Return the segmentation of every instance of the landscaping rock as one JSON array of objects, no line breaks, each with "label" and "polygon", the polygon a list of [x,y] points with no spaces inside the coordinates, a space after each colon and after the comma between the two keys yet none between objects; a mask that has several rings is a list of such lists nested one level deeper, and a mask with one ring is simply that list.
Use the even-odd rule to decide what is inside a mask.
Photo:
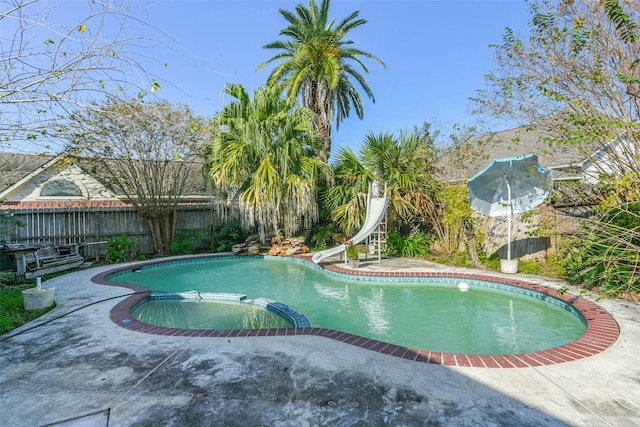
[{"label": "landscaping rock", "polygon": [[301,252],[301,248],[299,247],[291,247],[286,250],[286,255],[288,256],[292,256],[297,254]]},{"label": "landscaping rock", "polygon": [[250,256],[254,256],[260,254],[261,247],[259,246],[261,245],[249,245],[247,248],[247,254]]},{"label": "landscaping rock", "polygon": [[275,244],[269,249],[268,254],[270,256],[275,256],[279,254],[280,250],[279,246]]},{"label": "landscaping rock", "polygon": [[247,255],[252,256],[261,254],[265,254],[271,256],[290,256],[302,253],[302,254],[310,252],[309,246],[304,245],[305,239],[303,236],[289,238],[280,236],[271,237],[271,246],[261,246],[257,240],[253,241],[258,235],[254,235],[249,237],[244,244],[242,243],[232,246],[232,253],[236,255]]}]

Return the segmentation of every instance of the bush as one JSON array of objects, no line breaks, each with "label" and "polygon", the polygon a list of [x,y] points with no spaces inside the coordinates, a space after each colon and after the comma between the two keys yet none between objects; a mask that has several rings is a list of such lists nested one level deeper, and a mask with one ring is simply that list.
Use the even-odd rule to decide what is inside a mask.
[{"label": "bush", "polygon": [[519,261],[519,273],[527,274],[566,279],[566,272],[558,256],[552,254],[545,257]]},{"label": "bush", "polygon": [[213,230],[213,235],[211,247],[212,252],[229,252],[234,245],[245,241],[249,234],[244,231],[238,223],[229,223]]},{"label": "bush", "polygon": [[129,261],[136,259],[139,257],[137,240],[127,238],[126,234],[122,234],[120,238],[110,238],[107,240],[106,259],[107,262],[117,263]]},{"label": "bush", "polygon": [[352,243],[348,243],[347,245],[346,243],[346,255],[348,260],[358,260],[359,258],[359,253],[357,245]]},{"label": "bush", "polygon": [[470,260],[468,254],[464,252],[454,252],[449,254],[437,253],[431,253],[428,259],[436,263],[450,266],[469,267],[474,267]]},{"label": "bush", "polygon": [[429,252],[429,248],[432,242],[427,236],[420,232],[419,232],[412,236],[403,237],[397,232],[391,231],[387,239],[387,253],[399,255],[403,257],[418,258],[423,258],[427,256]]},{"label": "bush", "polygon": [[170,246],[170,253],[174,255],[185,255],[194,254],[196,250],[198,240],[201,234],[201,231],[191,230],[177,230],[175,239]]},{"label": "bush", "polygon": [[336,234],[336,230],[335,226],[332,222],[331,224],[319,225],[315,228],[312,238],[315,243],[316,248],[326,248],[334,240],[333,236]]},{"label": "bush", "polygon": [[640,245],[640,203],[630,203],[611,208],[594,220],[589,220],[585,227],[585,234],[573,240],[564,253],[565,257],[565,267],[570,282],[580,284],[588,289],[597,289],[605,294],[616,296],[635,294],[640,293],[640,260],[638,256]]},{"label": "bush", "polygon": [[495,253],[488,257],[489,258],[483,257],[481,258],[481,262],[487,267],[491,269],[498,270],[502,267],[501,266],[499,255]]},{"label": "bush", "polygon": [[523,274],[540,275],[542,274],[543,270],[541,263],[542,260],[530,259],[528,260],[519,260],[519,264],[518,266],[519,272]]},{"label": "bush", "polygon": [[16,283],[16,273],[14,272],[0,272],[0,287],[5,286],[12,285]]}]

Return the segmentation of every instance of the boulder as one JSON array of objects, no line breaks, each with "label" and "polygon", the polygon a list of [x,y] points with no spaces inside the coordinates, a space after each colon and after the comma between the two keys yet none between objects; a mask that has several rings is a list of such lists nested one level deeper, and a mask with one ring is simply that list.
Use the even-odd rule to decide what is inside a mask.
[{"label": "boulder", "polygon": [[268,252],[268,255],[273,256],[274,256],[278,255],[280,251],[280,247],[279,246],[274,244]]},{"label": "boulder", "polygon": [[284,237],[281,235],[274,236],[269,239],[272,245],[261,245],[257,233],[246,239],[245,243],[236,244],[232,248],[232,253],[236,255],[241,255],[245,254],[250,255],[267,254],[271,256],[289,256],[301,253],[307,253],[311,250],[304,244],[305,240],[304,236],[292,237]]},{"label": "boulder", "polygon": [[301,246],[304,244],[306,240],[304,236],[299,236],[297,237],[292,237],[290,240],[291,244],[295,246]]},{"label": "boulder", "polygon": [[301,252],[299,247],[291,247],[286,250],[286,255],[289,256],[295,255]]},{"label": "boulder", "polygon": [[247,254],[251,256],[257,255],[260,254],[260,249],[261,249],[260,245],[249,245],[247,248]]}]

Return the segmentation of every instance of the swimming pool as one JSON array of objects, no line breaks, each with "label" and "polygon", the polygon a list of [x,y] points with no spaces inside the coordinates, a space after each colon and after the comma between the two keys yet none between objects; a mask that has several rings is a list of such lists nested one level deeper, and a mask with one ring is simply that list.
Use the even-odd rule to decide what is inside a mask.
[{"label": "swimming pool", "polygon": [[[264,296],[287,304],[307,317],[313,327],[342,331],[353,335],[408,348],[423,349],[445,353],[492,355],[524,354],[564,346],[582,336],[587,328],[587,322],[581,312],[566,302],[539,291],[491,281],[456,277],[361,277],[358,281],[343,273],[328,274],[326,270],[301,260],[274,258],[219,257],[212,259],[199,258],[145,266],[135,270],[129,269],[107,276],[109,281],[144,287],[156,291],[241,292],[252,298]],[[461,292],[457,285],[463,280],[469,283],[469,291]]]}]

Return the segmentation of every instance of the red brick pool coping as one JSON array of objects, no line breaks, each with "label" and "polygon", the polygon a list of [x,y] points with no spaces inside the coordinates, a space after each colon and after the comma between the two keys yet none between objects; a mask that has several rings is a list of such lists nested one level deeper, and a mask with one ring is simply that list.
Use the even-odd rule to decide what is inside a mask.
[{"label": "red brick pool coping", "polygon": [[[133,290],[134,294],[117,304],[110,312],[110,319],[120,326],[130,330],[151,334],[172,336],[233,338],[238,337],[308,335],[321,336],[373,351],[424,363],[431,363],[448,366],[469,367],[504,368],[532,367],[555,364],[577,360],[598,354],[610,347],[617,339],[620,331],[617,323],[609,313],[597,304],[583,297],[567,293],[561,294],[551,287],[529,283],[521,280],[476,274],[421,272],[388,272],[356,271],[342,268],[336,265],[320,263],[326,270],[358,276],[391,277],[453,277],[461,279],[490,281],[532,290],[566,302],[582,313],[587,322],[587,329],[581,337],[574,341],[565,345],[542,351],[509,355],[480,355],[445,353],[411,348],[379,341],[340,331],[316,327],[245,330],[189,330],[156,326],[142,323],[131,316],[131,310],[139,303],[150,296],[150,290],[141,286],[117,284],[106,280],[109,275],[139,267],[166,262],[166,260],[142,263],[136,265],[113,269],[94,276],[91,281],[98,284],[124,287]],[[195,258],[211,258],[228,256],[228,254],[196,256]],[[175,257],[171,261],[194,259],[194,257]],[[312,263],[311,258],[304,256],[295,257]]]}]

